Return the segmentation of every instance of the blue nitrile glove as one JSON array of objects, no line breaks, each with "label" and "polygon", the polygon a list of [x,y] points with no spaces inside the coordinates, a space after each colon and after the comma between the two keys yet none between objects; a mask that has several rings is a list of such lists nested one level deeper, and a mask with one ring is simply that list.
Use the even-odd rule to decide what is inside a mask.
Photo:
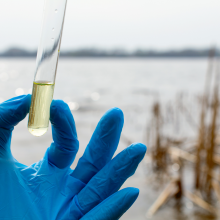
[{"label": "blue nitrile glove", "polygon": [[78,143],[74,119],[67,105],[62,101],[53,101],[51,107],[51,118],[53,138],[54,141],[46,152],[44,158],[38,162],[28,167],[20,163],[14,159],[11,153],[10,147],[12,132],[14,128],[20,121],[24,119],[30,107],[31,95],[21,96],[8,100],[0,105],[0,199],[0,220],[76,220],[80,219],[85,220],[111,220],[118,219],[126,212],[136,199],[139,193],[138,189],[132,188],[127,188],[117,192],[127,178],[131,176],[135,171],[139,163],[143,158],[147,148],[142,144],[133,144],[119,154],[113,159],[111,159],[117,147],[123,125],[123,114],[120,109],[114,108],[108,111],[101,119],[86,149],[75,170],[71,170],[70,167],[78,150],[79,143]]}]

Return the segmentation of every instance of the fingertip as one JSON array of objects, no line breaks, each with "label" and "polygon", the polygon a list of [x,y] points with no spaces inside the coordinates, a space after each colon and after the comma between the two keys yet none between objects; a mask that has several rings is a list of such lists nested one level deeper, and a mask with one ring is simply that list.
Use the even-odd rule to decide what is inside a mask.
[{"label": "fingertip", "polygon": [[112,108],[105,113],[101,121],[104,120],[108,123],[105,123],[110,127],[114,125],[117,125],[122,127],[124,123],[124,115],[121,109],[120,109],[116,107]]},{"label": "fingertip", "polygon": [[120,191],[123,192],[123,193],[128,195],[130,199],[130,200],[134,201],[138,198],[139,194],[139,192],[140,192],[138,188],[131,187],[125,188]]},{"label": "fingertip", "polygon": [[72,115],[68,105],[63,101],[61,100],[52,100],[52,102],[50,108],[50,117],[52,118],[49,118],[53,121],[57,114],[57,113],[62,114],[67,114],[67,113]]},{"label": "fingertip", "polygon": [[137,198],[139,196],[140,190],[137,188],[131,187],[131,191],[130,192],[133,198]]},{"label": "fingertip", "polygon": [[138,149],[141,154],[146,154],[147,148],[147,146],[142,143],[134,143],[134,144]]},{"label": "fingertip", "polygon": [[93,142],[96,142],[95,145],[97,145],[97,140],[97,139],[101,139],[103,142],[104,143],[108,143],[107,145],[111,144],[110,145],[114,146],[114,150],[115,150],[118,144],[123,126],[124,122],[124,116],[122,110],[121,110],[118,108],[112,108],[105,113],[99,122],[96,128],[92,138],[90,142],[90,144],[93,144]]},{"label": "fingertip", "polygon": [[[137,199],[139,195],[139,189],[132,187],[128,187],[130,188],[126,188],[119,191],[120,194],[121,192],[121,196],[122,202],[121,200],[120,204],[123,208],[121,210],[120,216],[128,210],[134,203]],[[118,215],[117,217],[119,217]]]},{"label": "fingertip", "polygon": [[66,104],[63,100],[52,100],[51,107],[56,108],[60,108],[58,107],[63,108],[68,108],[69,110],[68,104],[67,106],[67,102]]},{"label": "fingertip", "polygon": [[[60,100],[53,100],[51,104],[50,111],[50,119],[51,123],[55,129],[61,131],[66,134],[71,134],[76,140],[77,138],[77,134],[76,130],[75,123],[74,119],[69,107],[64,101]],[[53,130],[54,132],[54,129]]]},{"label": "fingertip", "polygon": [[128,153],[131,157],[135,159],[136,158],[138,158],[139,161],[141,161],[145,155],[147,150],[147,148],[144,144],[140,143],[134,143],[131,145],[126,149]]},{"label": "fingertip", "polygon": [[120,108],[116,107],[115,107],[113,108],[112,108],[109,110],[115,117],[116,118],[121,121],[124,121],[124,116],[123,112]]}]

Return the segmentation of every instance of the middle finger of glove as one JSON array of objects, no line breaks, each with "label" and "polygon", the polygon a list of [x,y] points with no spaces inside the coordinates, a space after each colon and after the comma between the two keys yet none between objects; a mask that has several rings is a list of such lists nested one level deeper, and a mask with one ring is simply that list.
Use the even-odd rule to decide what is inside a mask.
[{"label": "middle finger of glove", "polygon": [[134,144],[129,147],[123,151],[119,154],[111,161],[99,172],[95,175],[85,187],[78,195],[78,201],[82,213],[85,214],[92,209],[101,202],[114,193],[119,190],[122,185],[126,179],[133,175],[138,165],[143,158],[146,152],[146,146],[138,143],[139,144]]},{"label": "middle finger of glove", "polygon": [[98,124],[88,145],[85,151],[83,156],[81,157],[75,170],[73,171],[72,176],[78,179],[87,184],[92,177],[97,173],[110,161],[116,150],[118,145],[123,125],[124,121],[123,112],[117,108],[113,108],[107,111]]}]

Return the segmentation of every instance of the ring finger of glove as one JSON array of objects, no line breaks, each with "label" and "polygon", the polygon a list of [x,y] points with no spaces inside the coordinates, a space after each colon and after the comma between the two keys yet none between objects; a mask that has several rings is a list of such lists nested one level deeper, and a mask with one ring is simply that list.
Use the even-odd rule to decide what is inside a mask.
[{"label": "ring finger of glove", "polygon": [[95,175],[85,187],[78,195],[78,201],[82,213],[85,214],[88,212],[104,200],[114,193],[119,190],[122,185],[126,180],[128,178],[133,175],[139,164],[143,158],[146,152],[146,146],[138,143],[139,144],[133,144],[119,154],[112,160],[99,172]]}]

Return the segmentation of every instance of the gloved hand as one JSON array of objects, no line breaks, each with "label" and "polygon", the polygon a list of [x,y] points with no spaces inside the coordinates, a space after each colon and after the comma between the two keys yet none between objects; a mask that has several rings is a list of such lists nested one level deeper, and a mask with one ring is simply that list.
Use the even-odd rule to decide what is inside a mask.
[{"label": "gloved hand", "polygon": [[62,101],[53,101],[51,105],[51,122],[52,126],[53,142],[46,152],[44,157],[38,162],[28,167],[15,160],[11,153],[10,147],[13,128],[24,118],[30,109],[31,95],[14,97],[0,105],[0,178],[1,182],[0,189],[0,219],[3,220],[69,220],[110,220],[119,219],[124,212],[131,206],[138,196],[139,190],[134,188],[127,188],[117,192],[127,178],[131,176],[135,171],[139,163],[143,158],[147,148],[142,144],[133,144],[115,157],[111,159],[118,145],[123,124],[123,114],[121,110],[114,108],[108,111],[102,118],[97,126],[93,135],[86,149],[75,170],[71,170],[70,167],[74,159],[79,147],[74,119],[67,105]]}]

